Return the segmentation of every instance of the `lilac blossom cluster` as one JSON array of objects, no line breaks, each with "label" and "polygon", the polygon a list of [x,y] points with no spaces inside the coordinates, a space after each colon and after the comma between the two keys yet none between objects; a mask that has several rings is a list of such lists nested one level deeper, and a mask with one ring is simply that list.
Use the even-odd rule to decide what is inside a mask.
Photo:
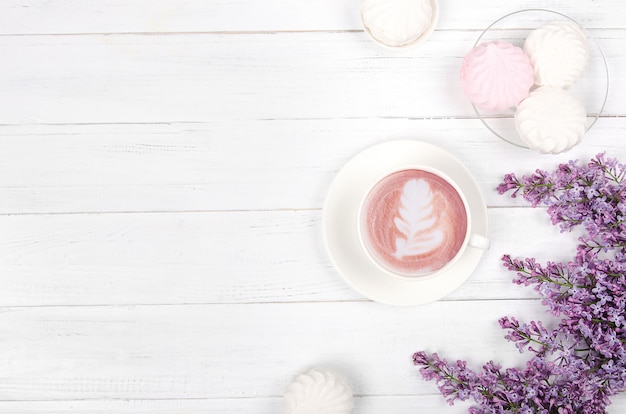
[{"label": "lilac blossom cluster", "polygon": [[418,352],[413,355],[413,363],[419,367],[423,379],[435,381],[444,398],[452,405],[455,401],[473,400],[476,404],[469,409],[470,414],[495,413],[583,413],[588,414],[605,413],[611,397],[626,388],[626,166],[600,154],[585,166],[573,161],[560,165],[554,172],[540,171],[519,178],[509,173],[497,188],[500,194],[511,192],[512,197],[521,196],[533,206],[545,205],[553,223],[566,232],[577,226],[583,230],[574,257],[569,263],[548,262],[544,266],[533,259],[515,259],[506,254],[502,259],[505,267],[516,273],[515,283],[526,286],[533,286],[554,318],[554,325],[550,330],[540,321],[521,322],[513,317],[502,317],[498,323],[507,333],[505,337],[522,352],[530,352],[530,358],[523,368],[503,368],[490,360],[479,370],[468,369],[466,361],[449,362],[435,353]]}]

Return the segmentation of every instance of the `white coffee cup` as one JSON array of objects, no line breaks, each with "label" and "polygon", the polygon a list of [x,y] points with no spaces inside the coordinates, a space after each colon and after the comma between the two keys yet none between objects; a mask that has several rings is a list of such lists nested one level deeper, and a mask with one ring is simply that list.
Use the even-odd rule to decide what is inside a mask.
[{"label": "white coffee cup", "polygon": [[388,274],[404,278],[427,277],[435,276],[449,268],[469,249],[488,249],[489,241],[486,237],[472,232],[472,217],[467,201],[461,189],[446,174],[430,167],[417,165],[389,171],[376,180],[362,199],[359,209],[357,228],[362,247],[371,261]]}]

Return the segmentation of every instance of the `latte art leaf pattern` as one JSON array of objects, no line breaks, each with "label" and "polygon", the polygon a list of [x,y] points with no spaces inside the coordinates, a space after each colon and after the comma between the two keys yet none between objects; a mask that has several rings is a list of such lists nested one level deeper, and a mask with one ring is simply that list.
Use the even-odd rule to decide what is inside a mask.
[{"label": "latte art leaf pattern", "polygon": [[417,169],[407,169],[390,174],[378,182],[367,195],[363,203],[360,223],[363,246],[373,259],[385,269],[395,274],[410,276],[422,276],[438,270],[450,262],[462,248],[467,232],[467,216],[463,200],[455,188],[443,178],[433,173]]},{"label": "latte art leaf pattern", "polygon": [[397,229],[406,237],[404,238],[400,237],[396,238],[396,250],[394,254],[399,259],[406,256],[418,255],[430,252],[438,247],[444,241],[444,233],[439,229],[434,226],[437,224],[437,217],[434,213],[433,198],[433,194],[429,185],[424,179],[410,179],[404,186],[402,190],[401,203],[399,210],[399,215],[394,218],[394,223]]}]

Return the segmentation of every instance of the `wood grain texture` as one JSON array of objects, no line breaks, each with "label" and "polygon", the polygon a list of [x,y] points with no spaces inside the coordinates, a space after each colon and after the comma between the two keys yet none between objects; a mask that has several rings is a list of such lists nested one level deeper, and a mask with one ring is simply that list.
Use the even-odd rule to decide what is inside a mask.
[{"label": "wood grain texture", "polygon": [[[474,44],[478,34],[471,31],[439,31],[416,51],[409,54],[399,54],[380,48],[360,32],[269,33],[232,35],[214,34],[42,36],[0,36],[0,57],[8,63],[0,66],[0,110],[3,124],[162,123],[289,119],[403,118],[477,118],[469,102],[464,96],[458,82],[462,58]],[[607,51],[611,73],[625,72],[626,53],[621,46],[626,38],[626,30],[603,30],[594,31]],[[623,115],[624,111],[618,99],[610,99],[605,108],[605,116]],[[616,75],[611,85],[612,98],[625,93],[626,84]],[[602,76],[594,71],[589,76]]]},{"label": "wood grain texture", "polygon": [[[121,0],[106,0],[95,3],[63,0],[52,3],[43,0],[9,1],[1,5],[0,13],[5,17],[0,25],[0,34],[103,33],[204,32],[295,31],[311,31],[362,30],[358,13],[359,0],[268,0],[253,2],[245,0],[213,0],[209,2],[198,0],[136,0],[131,3]],[[588,26],[605,28],[624,27],[622,16],[626,8],[621,0],[578,0],[574,2],[565,0],[512,0],[504,4],[493,2],[476,3],[460,0],[440,1],[440,18],[437,28],[443,30],[482,29],[498,17],[517,10],[531,8],[543,8],[554,9],[570,15]]]},{"label": "wood grain texture", "polygon": [[[1,306],[175,304],[359,301],[366,299],[350,289],[333,268],[323,244],[320,211],[267,211],[248,212],[153,214],[4,216],[0,218],[0,275]],[[520,299],[537,297],[535,292],[512,284],[513,274],[501,268],[500,258],[504,253],[522,257],[536,257],[540,260],[572,260],[575,255],[576,234],[559,234],[558,228],[551,226],[546,211],[513,208],[489,210],[489,236],[493,243],[468,281],[445,300]],[[557,255],[550,246],[561,246]]]},{"label": "wood grain texture", "polygon": [[[93,400],[5,402],[0,402],[0,414],[13,414],[17,412],[21,414],[72,414],[79,413],[102,414],[116,413],[123,414],[203,414],[217,412],[224,414],[238,414],[245,413],[266,414],[274,414],[282,412],[282,397],[268,397],[264,398],[214,399],[139,400]],[[458,403],[451,407],[438,395],[421,395],[419,396],[355,396],[355,413],[364,414],[378,414],[384,412],[392,412],[396,414],[435,413],[458,414],[467,413],[468,403]],[[626,400],[621,395],[614,398],[609,410],[608,414],[618,414],[626,411]]]},{"label": "wood grain texture", "polygon": [[[496,321],[502,315],[516,315],[525,320],[536,318],[548,319],[535,301],[473,301],[469,302],[436,303],[418,308],[398,308],[369,303],[178,306],[93,307],[61,307],[30,309],[5,309],[1,314],[3,357],[0,363],[3,375],[0,379],[0,411],[55,413],[70,412],[163,412],[168,409],[181,412],[217,409],[228,413],[257,406],[254,412],[275,413],[285,386],[301,370],[320,365],[340,370],[347,376],[357,397],[357,412],[371,413],[389,406],[403,412],[422,408],[432,413],[446,406],[440,396],[434,395],[434,384],[422,381],[410,360],[412,352],[422,349],[441,352],[452,358],[468,358],[470,366],[477,368],[489,358],[511,367],[522,365],[526,357],[505,341]],[[626,401],[620,396],[613,412],[618,413]],[[458,407],[449,412],[461,412]]]},{"label": "wood grain texture", "polygon": [[[576,234],[560,234],[542,209],[531,209],[521,201],[498,195],[494,190],[504,173],[548,169],[571,158],[586,160],[600,151],[626,160],[624,97],[626,85],[618,75],[626,71],[625,3],[619,0],[515,0],[502,4],[486,1],[440,0],[440,20],[432,37],[421,47],[400,54],[381,49],[366,37],[358,17],[359,0],[135,0],[72,1],[13,0],[0,3],[0,354],[0,413],[48,414],[279,413],[283,388],[299,372],[315,365],[334,367],[347,376],[356,394],[355,414],[392,413],[462,413],[468,406],[447,407],[433,385],[422,381],[409,356],[420,349],[440,352],[450,358],[466,358],[476,368],[488,358],[519,366],[526,358],[505,341],[496,320],[503,315],[549,320],[534,291],[511,284],[512,275],[499,265],[502,253],[556,260],[571,259]],[[476,178],[488,204],[490,248],[468,281],[443,300],[420,307],[400,308],[373,303],[348,287],[329,261],[321,236],[322,208],[329,184],[347,161],[366,147],[393,139],[416,139],[441,146],[460,160]],[[541,6],[567,13],[588,28],[604,50],[612,77],[607,109],[581,145],[566,154],[546,157],[508,145],[487,132],[462,94],[457,81],[461,59],[487,24],[510,11]],[[609,413],[626,411],[626,398],[619,396]]]},{"label": "wood grain texture", "polygon": [[411,396],[436,394],[435,386],[420,379],[418,369],[412,365],[411,356],[417,350],[439,351],[450,358],[464,358],[477,369],[490,358],[511,366],[522,365],[527,357],[505,341],[497,320],[504,315],[516,315],[522,320],[541,318],[549,326],[553,323],[537,301],[497,300],[440,302],[418,307],[392,307],[369,302],[159,306],[4,308],[0,314],[3,357],[0,361],[0,400],[114,399],[247,398],[279,396],[294,375],[313,366],[324,366],[339,370],[350,380],[355,394],[367,396]]},{"label": "wood grain texture", "polygon": [[527,206],[522,201],[498,195],[495,189],[505,173],[527,174],[538,168],[553,169],[560,163],[576,158],[584,162],[603,150],[612,157],[625,158],[626,151],[620,139],[626,132],[622,118],[606,118],[598,121],[579,146],[564,154],[542,157],[531,151],[518,149],[497,138],[484,128],[479,120],[452,119],[420,120],[396,119],[354,119],[218,122],[197,124],[117,125],[49,125],[0,127],[0,153],[4,155],[0,167],[0,214],[12,214],[208,211],[303,209],[321,209],[333,178],[349,159],[370,146],[393,139],[414,139],[438,145],[460,160],[477,180],[489,207]]},{"label": "wood grain texture", "polygon": [[[17,412],[21,414],[70,414],[79,413],[102,414],[116,413],[123,414],[203,414],[217,412],[224,414],[239,414],[244,413],[267,414],[276,414],[282,412],[282,399],[278,397],[261,398],[220,399],[134,400],[51,401],[37,402],[0,402],[0,414],[13,414]],[[391,412],[395,414],[436,413],[456,414],[467,413],[468,405],[462,403],[452,406],[447,405],[439,395],[426,395],[422,396],[355,396],[355,413],[364,414],[378,414],[384,412]],[[614,399],[608,414],[618,414],[626,410],[626,401],[621,395]]]}]

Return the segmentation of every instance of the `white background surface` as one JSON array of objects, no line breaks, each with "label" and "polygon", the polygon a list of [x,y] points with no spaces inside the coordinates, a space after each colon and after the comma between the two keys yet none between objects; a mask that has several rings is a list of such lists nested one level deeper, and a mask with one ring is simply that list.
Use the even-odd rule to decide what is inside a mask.
[{"label": "white background surface", "polygon": [[[0,413],[279,413],[283,388],[298,372],[319,365],[338,369],[349,379],[356,395],[355,414],[458,413],[466,406],[447,407],[432,384],[423,381],[411,363],[412,352],[424,349],[467,360],[476,368],[489,359],[517,365],[524,361],[496,324],[501,315],[547,319],[534,291],[511,284],[512,275],[499,265],[503,253],[562,261],[571,258],[576,238],[551,226],[546,214],[493,191],[503,174],[552,167],[571,158],[586,160],[601,151],[626,161],[625,133],[626,4],[620,0],[495,1],[440,0],[440,21],[429,41],[415,49],[397,54],[375,45],[360,28],[357,0],[189,0],[17,1],[0,2]],[[439,145],[462,161],[479,183],[489,207],[491,247],[468,282],[441,301],[418,307],[400,308],[373,303],[350,289],[331,265],[321,238],[321,208],[330,182],[347,160],[367,147],[393,139],[416,139]],[[458,83],[460,61],[485,26],[505,13],[532,6],[552,8],[569,15],[587,27],[606,53],[612,78],[606,111],[582,144],[565,155],[543,156],[508,145],[491,135],[476,118]],[[626,399],[616,398],[610,413],[626,410]]]}]

